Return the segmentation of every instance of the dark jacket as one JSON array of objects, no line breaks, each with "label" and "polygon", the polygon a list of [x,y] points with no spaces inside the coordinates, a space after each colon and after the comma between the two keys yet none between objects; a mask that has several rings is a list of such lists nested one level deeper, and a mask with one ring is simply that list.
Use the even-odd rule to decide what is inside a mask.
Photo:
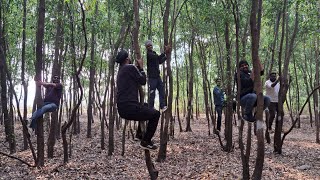
[{"label": "dark jacket", "polygon": [[[246,95],[246,94],[253,93],[254,87],[254,83],[252,79],[251,80],[250,75],[251,71],[248,72],[250,73],[245,73],[242,71],[240,71],[240,79],[241,87],[240,94],[240,98]],[[235,80],[237,83],[237,74],[235,74]]]},{"label": "dark jacket", "polygon": [[44,102],[51,102],[57,105],[58,106],[59,106],[61,97],[62,95],[62,90],[63,88],[61,83],[57,83],[56,87],[50,86],[44,87],[46,88],[45,99],[44,97]]},{"label": "dark jacket", "polygon": [[224,93],[222,89],[220,87],[216,86],[215,86],[213,91],[214,97],[214,102],[215,106],[223,106],[224,100]]},{"label": "dark jacket", "polygon": [[[246,73],[242,71],[240,71],[240,79],[241,87],[240,94],[240,98],[250,93],[255,93],[254,90],[254,81],[250,78],[250,74],[253,72],[249,71],[250,72]],[[235,75],[235,80],[237,83],[237,72]],[[263,69],[260,73],[260,75],[263,75],[264,73]]]},{"label": "dark jacket", "polygon": [[160,55],[158,55],[155,51],[149,50],[147,52],[147,70],[148,78],[156,78],[160,77],[159,63],[160,64],[161,64],[167,59],[164,53],[163,53]]},{"label": "dark jacket", "polygon": [[118,105],[124,103],[139,103],[138,98],[138,94],[139,86],[141,85],[145,85],[146,83],[146,75],[143,69],[138,69],[135,65],[129,64],[120,67],[117,77],[117,95],[116,97]]}]

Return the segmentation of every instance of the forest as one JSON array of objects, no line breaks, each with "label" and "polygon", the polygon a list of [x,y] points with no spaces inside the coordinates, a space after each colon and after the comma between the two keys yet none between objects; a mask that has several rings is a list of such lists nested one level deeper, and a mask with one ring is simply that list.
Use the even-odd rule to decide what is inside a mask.
[{"label": "forest", "polygon": [[[320,29],[320,1],[314,0],[127,0],[0,0],[0,91],[1,95],[0,112],[0,179],[230,179],[320,179],[319,99]],[[160,112],[160,118],[153,140],[158,147],[156,151],[141,148],[137,139],[138,130],[146,131],[149,122],[121,118],[117,107],[118,73],[123,65],[116,63],[120,50],[126,50],[134,65],[142,58],[144,71],[148,72],[147,84],[139,87],[139,100],[141,104],[150,102],[151,87],[147,40],[151,40],[154,52],[159,54],[165,53],[166,60],[160,66],[160,79],[163,83],[166,110],[163,110],[160,90],[155,91],[154,108]],[[244,60],[251,73],[252,91],[256,98],[252,105],[254,117],[248,118],[242,102],[242,76]],[[274,72],[278,89],[275,108],[265,107],[266,83]],[[47,104],[49,88],[56,88],[58,80],[60,96],[56,103]],[[214,92],[217,86],[223,90],[223,105],[217,106]],[[49,112],[36,116],[45,106]]]}]

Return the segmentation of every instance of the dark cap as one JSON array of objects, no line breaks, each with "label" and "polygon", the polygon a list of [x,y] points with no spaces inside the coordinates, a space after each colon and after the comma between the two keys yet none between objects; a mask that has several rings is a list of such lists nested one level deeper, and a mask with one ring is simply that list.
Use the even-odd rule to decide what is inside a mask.
[{"label": "dark cap", "polygon": [[118,53],[116,57],[116,62],[121,64],[122,63],[125,61],[128,56],[128,52],[126,50],[122,50],[119,52]]},{"label": "dark cap", "polygon": [[239,67],[242,67],[240,66],[244,64],[249,65],[247,61],[243,60],[242,59],[239,63]]}]

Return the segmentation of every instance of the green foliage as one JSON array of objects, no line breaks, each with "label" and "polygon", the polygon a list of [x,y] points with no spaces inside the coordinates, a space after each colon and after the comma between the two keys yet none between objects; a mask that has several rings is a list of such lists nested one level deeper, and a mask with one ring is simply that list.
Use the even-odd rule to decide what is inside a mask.
[{"label": "green foliage", "polygon": [[[177,65],[173,56],[171,63],[174,76],[174,84],[180,83],[180,100],[187,97],[182,97],[181,92],[186,90],[188,81],[187,76],[188,59],[190,51],[189,45],[193,33],[195,36],[195,44],[201,42],[205,44],[205,54],[209,83],[212,89],[214,83],[213,79],[222,74],[218,74],[219,62],[222,66],[225,75],[226,67],[225,26],[228,22],[230,33],[232,67],[235,67],[236,52],[235,47],[235,24],[233,14],[233,4],[229,1],[199,0],[189,0],[181,7],[183,0],[172,1],[169,20],[169,32],[177,15],[177,11],[181,10],[174,27],[177,53],[173,51],[172,55],[176,54]],[[133,14],[132,1],[118,0],[93,0],[84,2],[86,30],[88,42],[91,42],[91,36],[92,26],[96,29],[95,35],[96,39],[94,51],[97,76],[101,73],[103,77],[96,77],[105,80],[107,76],[112,49],[119,35],[120,29],[123,24],[130,26],[130,31],[133,27]],[[54,56],[57,20],[61,17],[62,23],[64,48],[61,54],[66,79],[71,78],[79,65],[84,46],[84,35],[82,29],[80,7],[78,1],[62,0],[64,4],[62,13],[57,11],[57,6],[60,0],[46,1],[45,33],[44,42],[44,60],[51,68]],[[319,23],[318,0],[298,0],[288,1],[287,14],[289,19],[288,26],[288,38],[293,33],[296,8],[296,4],[299,3],[299,31],[294,46],[293,57],[297,63],[297,70],[298,82],[294,79],[293,83],[301,85],[300,92],[302,96],[306,97],[306,90],[303,77],[306,73],[314,79],[315,65],[315,51],[317,38],[320,38]],[[22,18],[22,2],[15,0],[3,3],[3,15],[4,33],[7,46],[7,62],[15,82],[20,83],[21,66]],[[150,36],[154,43],[154,48],[159,54],[163,49],[163,17],[165,2],[161,0],[146,0],[140,2],[140,41],[142,53],[145,59],[145,50],[144,43]],[[283,6],[282,2],[275,0],[263,1],[262,17],[259,55],[266,68],[270,67],[271,53],[271,48],[274,41],[274,29],[278,13],[282,11]],[[35,46],[37,23],[37,0],[28,0],[27,4],[26,45],[26,76],[34,76]],[[241,53],[240,61],[243,58],[251,62],[251,44],[249,20],[251,4],[249,0],[238,1],[240,33],[240,53],[244,52],[244,57]],[[196,45],[193,56],[195,83],[199,88],[199,98],[201,106],[203,106],[202,75],[199,58],[200,49]],[[70,15],[73,15],[74,25],[75,59],[76,67],[74,67],[71,46],[71,24]],[[277,72],[278,55],[282,18],[280,19],[279,36],[276,43],[274,68]],[[88,55],[82,72],[86,88],[88,84],[88,79],[84,77],[89,71],[90,63]],[[131,31],[121,47],[127,49],[131,52],[132,46]],[[290,75],[294,72],[293,63],[290,63]],[[98,13],[95,15],[95,6],[98,2]],[[91,49],[90,44],[86,54],[90,54]],[[179,69],[179,79],[174,75]],[[246,46],[241,43],[245,38]],[[174,95],[178,94],[174,86]],[[305,63],[309,65],[306,70]],[[296,89],[292,88],[293,94]]]}]

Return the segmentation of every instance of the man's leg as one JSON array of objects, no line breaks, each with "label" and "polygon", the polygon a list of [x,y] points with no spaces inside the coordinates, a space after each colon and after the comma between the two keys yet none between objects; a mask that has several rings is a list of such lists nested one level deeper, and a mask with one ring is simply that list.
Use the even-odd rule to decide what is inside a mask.
[{"label": "man's leg", "polygon": [[277,108],[277,103],[271,102],[269,106],[269,115],[270,113],[269,119],[268,130],[272,130],[272,125],[275,117],[275,113]]},{"label": "man's leg", "polygon": [[270,106],[270,101],[271,101],[269,97],[267,96],[263,96],[264,100],[264,109],[265,109]]},{"label": "man's leg", "polygon": [[217,130],[221,131],[221,122],[222,110],[222,106],[215,106],[215,109],[217,113],[218,118],[217,119]]},{"label": "man's leg", "polygon": [[39,109],[33,113],[31,118],[32,120],[30,126],[30,127],[34,129],[36,127],[36,123],[37,119],[43,115],[44,113],[48,112],[52,112],[56,110],[58,108],[56,104],[52,103],[48,103],[46,104]]},{"label": "man's leg", "polygon": [[150,142],[157,128],[158,123],[160,116],[160,112],[152,108],[146,107],[147,106],[142,106],[139,104],[133,104],[129,105],[125,105],[121,107],[118,107],[118,111],[121,117],[129,120],[140,121],[147,121],[148,119],[148,124],[146,130],[146,131],[142,140]]},{"label": "man's leg", "polygon": [[161,109],[162,109],[166,106],[165,97],[164,85],[160,77],[159,76],[157,83],[157,88],[159,92],[160,110]]},{"label": "man's leg", "polygon": [[257,99],[257,95],[253,93],[250,93],[246,95],[241,98],[240,103],[243,108],[245,108],[244,111],[244,116],[246,117],[245,119],[249,121],[252,120],[253,116],[252,115],[252,111]]},{"label": "man's leg", "polygon": [[157,83],[157,79],[151,78],[148,79],[149,87],[149,91],[148,104],[150,108],[154,108],[155,90],[156,92]]}]

